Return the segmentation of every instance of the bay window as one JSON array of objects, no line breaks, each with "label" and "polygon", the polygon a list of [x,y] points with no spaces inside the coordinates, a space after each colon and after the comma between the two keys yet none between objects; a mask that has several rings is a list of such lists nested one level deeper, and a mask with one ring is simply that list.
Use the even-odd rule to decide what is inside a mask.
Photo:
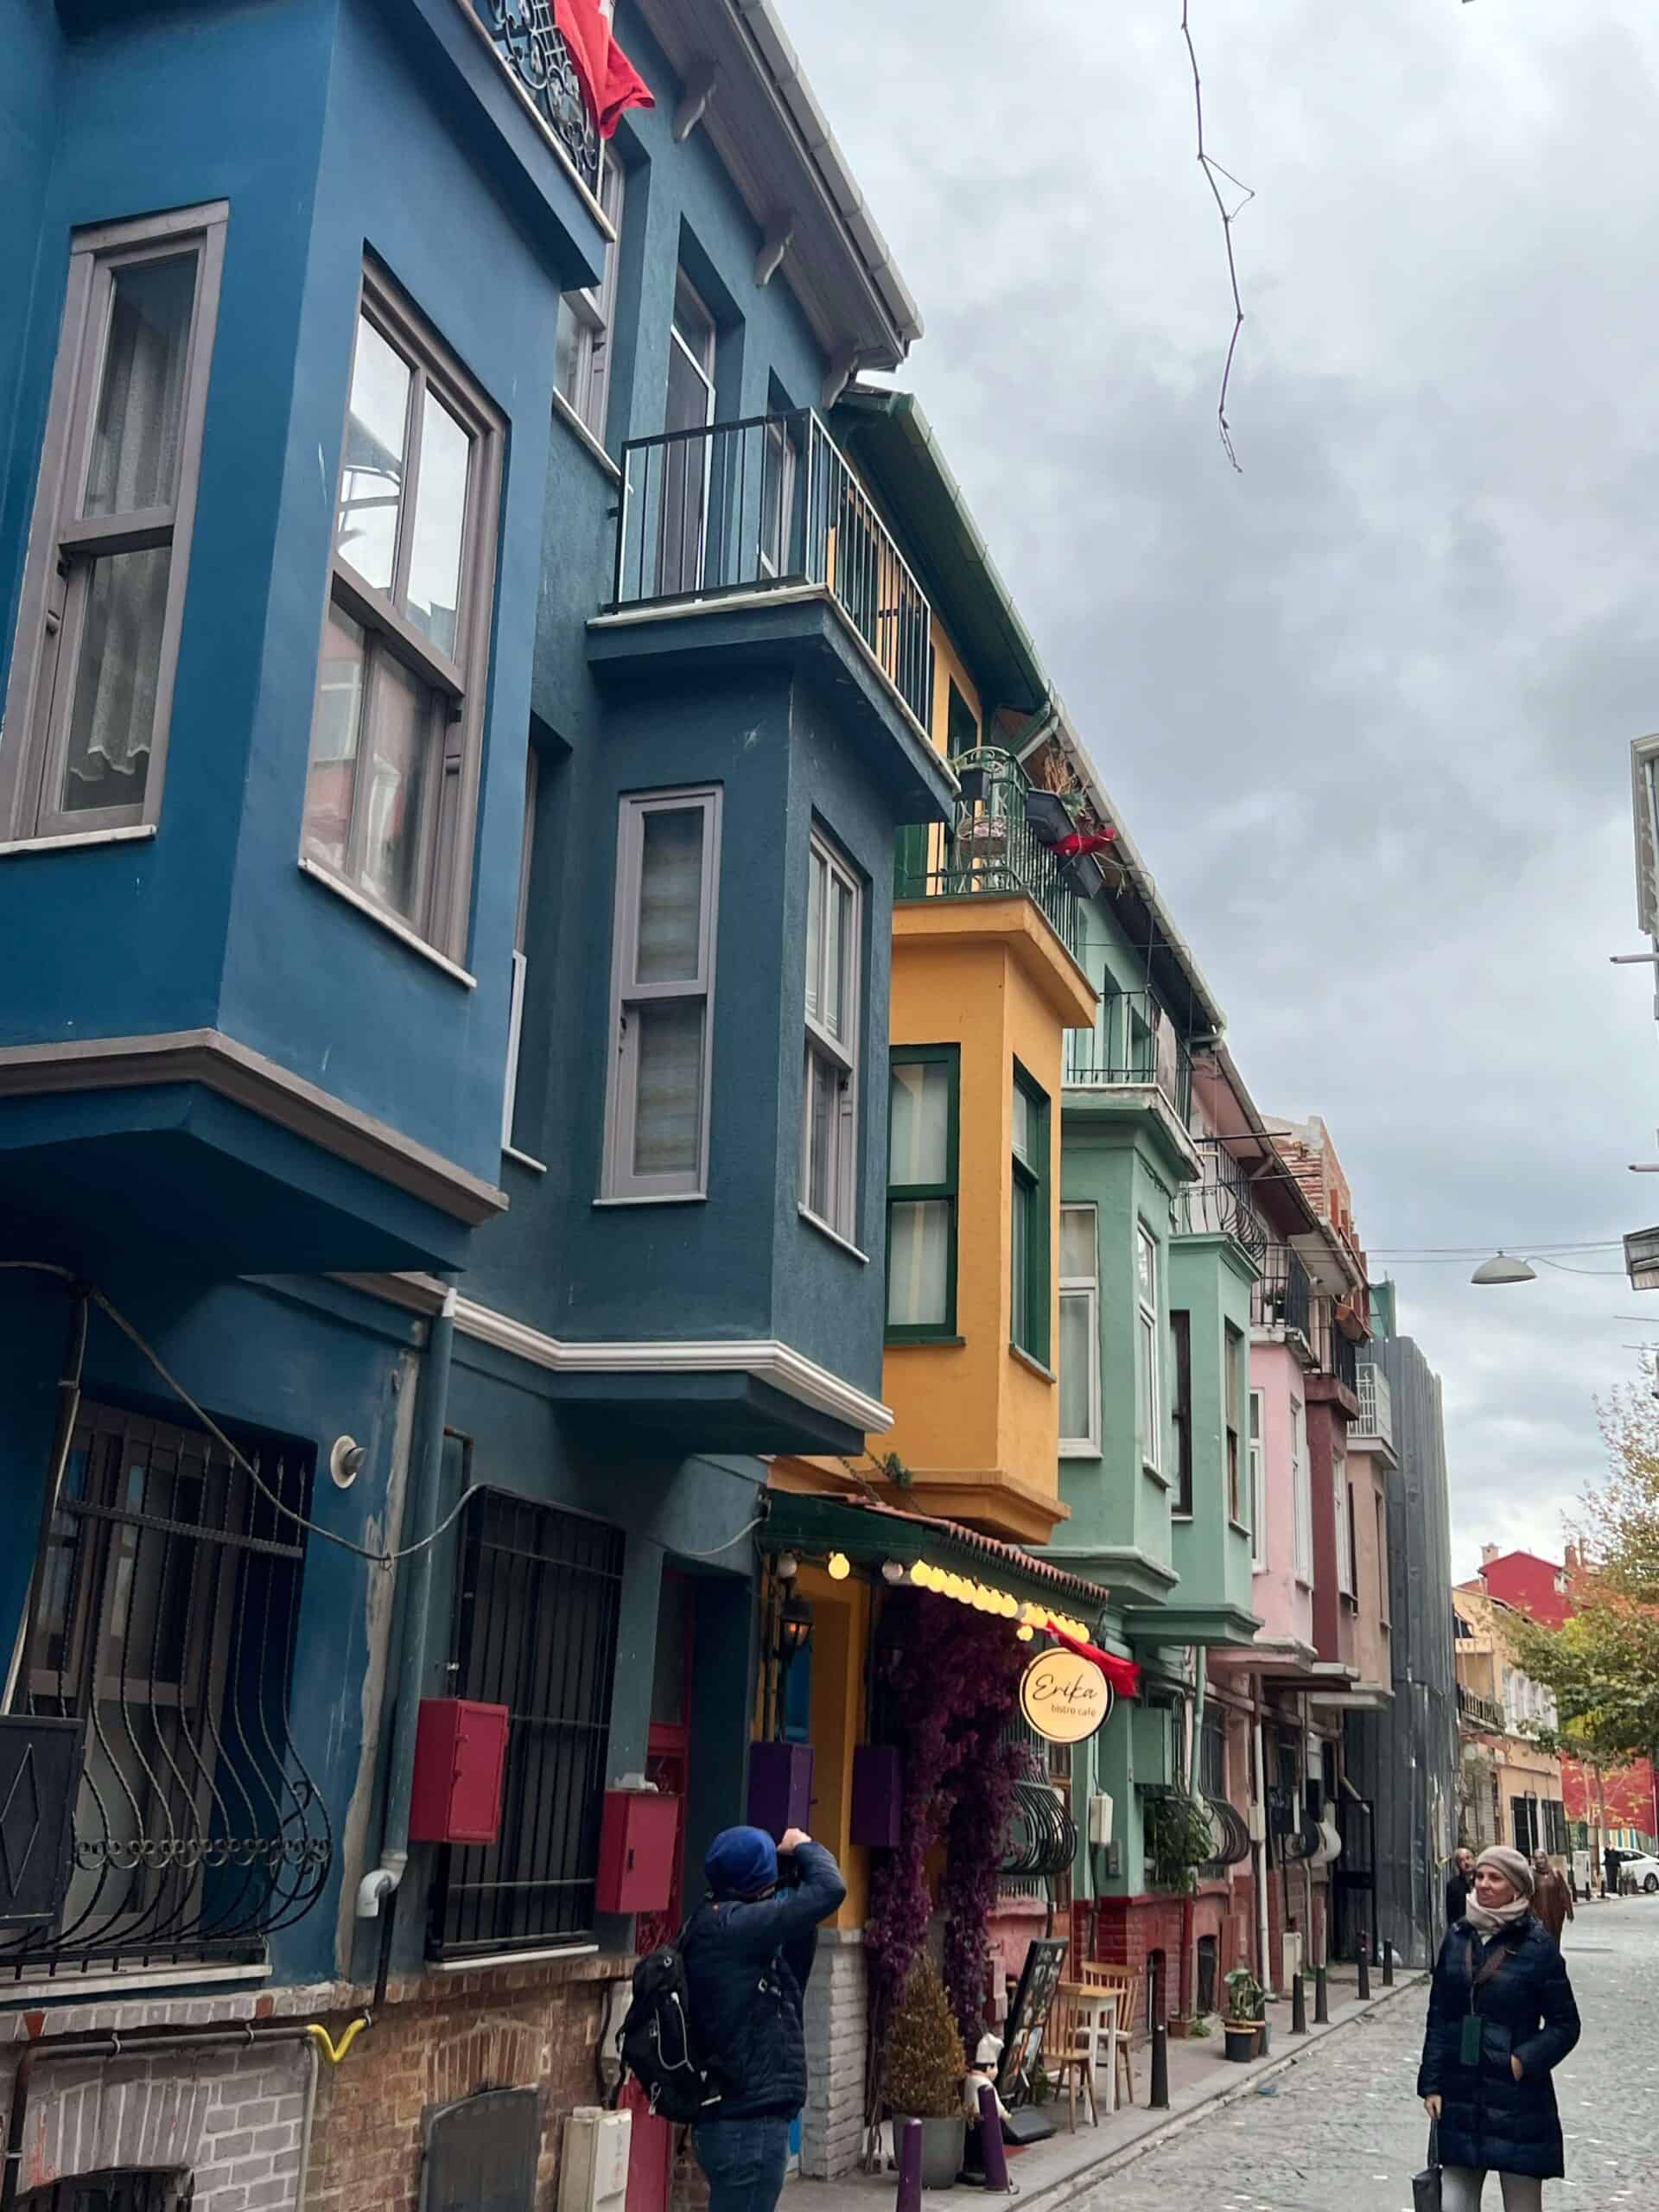
[{"label": "bay window", "polygon": [[430,332],[372,267],[365,270],[357,321],[325,628],[304,806],[302,862],[453,960],[463,956],[494,571],[502,420]]}]

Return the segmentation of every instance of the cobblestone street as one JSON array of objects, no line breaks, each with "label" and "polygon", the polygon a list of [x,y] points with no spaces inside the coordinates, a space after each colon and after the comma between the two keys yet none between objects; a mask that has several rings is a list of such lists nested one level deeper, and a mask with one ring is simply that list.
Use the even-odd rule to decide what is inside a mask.
[{"label": "cobblestone street", "polygon": [[[1410,2212],[1409,2176],[1423,2163],[1426,2119],[1413,2094],[1427,1998],[1426,1985],[1351,2028],[1260,2089],[1194,2126],[1077,2200],[1079,2212]],[[1565,1948],[1586,2032],[1555,2080],[1566,2138],[1567,2180],[1546,2186],[1546,2206],[1659,2208],[1659,1897],[1581,1907]],[[1487,2212],[1498,2212],[1497,2181],[1487,2184]]]}]

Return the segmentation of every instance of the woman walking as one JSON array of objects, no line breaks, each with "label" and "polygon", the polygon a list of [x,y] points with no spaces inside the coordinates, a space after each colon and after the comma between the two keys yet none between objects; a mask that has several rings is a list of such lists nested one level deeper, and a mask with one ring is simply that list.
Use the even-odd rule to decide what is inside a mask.
[{"label": "woman walking", "polygon": [[1550,2074],[1580,2040],[1580,2018],[1560,1949],[1531,1909],[1535,1877],[1523,1854],[1504,1847],[1491,1847],[1477,1860],[1472,1898],[1444,1941],[1433,1976],[1418,2090],[1438,2130],[1443,2212],[1479,2212],[1486,2174],[1498,2172],[1504,2212],[1541,2212],[1543,2179],[1562,2176],[1564,2147]]}]

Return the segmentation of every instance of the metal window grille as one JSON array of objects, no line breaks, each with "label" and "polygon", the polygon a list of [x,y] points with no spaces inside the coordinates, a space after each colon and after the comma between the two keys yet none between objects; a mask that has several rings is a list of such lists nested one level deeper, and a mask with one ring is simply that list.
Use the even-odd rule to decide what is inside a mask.
[{"label": "metal window grille", "polygon": [[1002,1858],[1001,1889],[1003,1897],[1051,1900],[1057,1911],[1069,1909],[1071,1872],[1079,1838],[1071,1814],[1071,1747],[1040,1739],[1020,1714],[1014,1715],[1004,1730],[1003,1743],[1018,1753],[1014,1801]]},{"label": "metal window grille", "polygon": [[[287,1715],[304,1547],[298,1526],[207,1433],[84,1402],[76,1425],[32,1600],[11,1710],[37,1719],[75,1719],[86,1724],[85,1764],[73,1815],[73,1864],[58,1926],[0,1932],[0,1971],[23,1980],[73,1968],[262,1957],[264,1938],[310,1909],[328,1877],[334,1843],[327,1809],[290,1738]],[[242,1440],[240,1446],[274,1496],[301,1514],[308,1507],[311,1468],[302,1446]]]},{"label": "metal window grille", "polygon": [[19,2212],[189,2212],[194,2196],[188,2179],[174,2174],[129,2171],[111,2171],[69,2177],[39,2190],[31,2191],[19,2200]]},{"label": "metal window grille", "polygon": [[494,1845],[446,1848],[435,1891],[431,1940],[435,1955],[451,1956],[577,1942],[592,1937],[605,1761],[616,1649],[624,1538],[606,1522],[490,1491],[473,1499],[465,1514],[453,1643],[454,1689],[459,1697],[506,1705],[511,1717],[500,1835]]}]

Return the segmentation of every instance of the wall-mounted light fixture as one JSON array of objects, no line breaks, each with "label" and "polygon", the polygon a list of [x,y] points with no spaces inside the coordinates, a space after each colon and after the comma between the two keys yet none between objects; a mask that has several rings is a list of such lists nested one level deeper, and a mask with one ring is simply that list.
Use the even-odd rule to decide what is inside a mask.
[{"label": "wall-mounted light fixture", "polygon": [[779,1617],[778,1636],[778,1656],[785,1669],[810,1647],[813,1622],[813,1610],[809,1601],[792,1592],[785,1603]]}]

